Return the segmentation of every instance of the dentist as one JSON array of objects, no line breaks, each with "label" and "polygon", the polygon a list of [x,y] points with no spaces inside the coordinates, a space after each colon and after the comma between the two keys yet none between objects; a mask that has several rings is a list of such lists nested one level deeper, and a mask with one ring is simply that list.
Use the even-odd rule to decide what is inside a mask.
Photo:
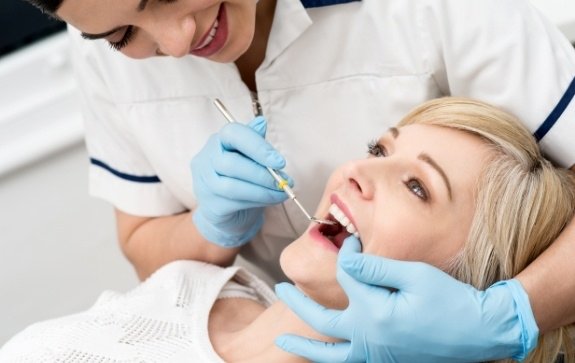
[{"label": "dentist", "polygon": [[[575,164],[575,129],[571,123],[575,116],[575,52],[566,39],[525,0],[126,0],[28,0],[69,24],[76,70],[83,97],[87,146],[90,156],[90,193],[115,205],[120,246],[142,279],[172,260],[191,258],[222,265],[231,265],[238,253],[276,281],[284,278],[276,261],[281,250],[308,226],[297,208],[286,200],[264,167],[280,169],[290,176],[299,199],[311,211],[316,205],[329,172],[343,161],[360,157],[365,151],[355,146],[381,133],[417,104],[446,94],[482,99],[516,114],[536,136],[547,155],[566,168]],[[430,266],[382,259],[361,255],[358,241],[350,241],[355,252],[340,257],[340,268],[357,280],[346,288],[351,305],[344,311],[327,311],[286,285],[279,285],[278,295],[317,330],[342,339],[341,343],[327,345],[292,336],[280,337],[277,342],[284,349],[317,361],[396,361],[399,355],[408,361],[472,361],[513,357],[521,361],[536,344],[538,331],[544,331],[575,321],[575,245],[575,223],[571,223],[553,247],[516,278],[480,291],[459,283]],[[218,96],[237,118],[251,123],[226,125],[211,101]],[[398,289],[392,293],[382,286]]]}]

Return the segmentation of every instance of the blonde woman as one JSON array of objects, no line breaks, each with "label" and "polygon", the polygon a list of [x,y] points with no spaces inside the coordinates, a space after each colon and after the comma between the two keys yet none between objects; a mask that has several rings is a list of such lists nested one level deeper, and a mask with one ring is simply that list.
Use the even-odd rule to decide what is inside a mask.
[{"label": "blonde woman", "polygon": [[[483,288],[503,279],[510,279],[549,246],[573,216],[575,205],[575,181],[569,172],[554,167],[542,157],[531,135],[511,116],[488,105],[467,99],[445,98],[426,103],[409,114],[394,128],[368,146],[370,157],[342,165],[331,175],[316,215],[338,221],[338,226],[310,225],[306,232],[286,248],[281,255],[281,268],[302,292],[316,301],[333,309],[345,309],[348,305],[346,290],[349,277],[336,270],[337,260],[354,254],[359,240],[364,254],[431,264],[477,288]],[[34,325],[11,340],[0,352],[0,361],[13,362],[91,361],[202,362],[299,362],[304,360],[275,346],[277,336],[288,333],[307,336],[317,340],[336,341],[316,332],[275,297],[270,289],[253,275],[237,267],[223,268],[195,261],[177,261],[163,267],[135,289],[125,294],[106,293],[86,312]],[[568,336],[568,327],[541,336],[539,346],[528,358],[528,362],[551,362],[562,349],[569,363],[575,358]],[[284,285],[277,290],[284,296],[291,294]],[[402,361],[402,357],[387,357],[387,361]]]}]

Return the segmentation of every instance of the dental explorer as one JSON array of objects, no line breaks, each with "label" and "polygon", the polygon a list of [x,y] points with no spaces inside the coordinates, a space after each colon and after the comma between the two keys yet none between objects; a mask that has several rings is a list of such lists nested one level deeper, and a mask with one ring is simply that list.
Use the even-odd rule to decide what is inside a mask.
[{"label": "dental explorer", "polygon": [[[318,224],[322,224],[335,225],[336,223],[332,221],[319,219],[310,215],[300,202],[298,201],[294,192],[289,186],[287,181],[282,178],[275,170],[269,167],[266,167],[268,171],[276,181],[278,183],[278,187],[286,193],[289,197],[298,207],[303,213],[307,219]],[[218,109],[229,123],[237,122],[229,112],[220,100],[216,98],[213,102]]]}]

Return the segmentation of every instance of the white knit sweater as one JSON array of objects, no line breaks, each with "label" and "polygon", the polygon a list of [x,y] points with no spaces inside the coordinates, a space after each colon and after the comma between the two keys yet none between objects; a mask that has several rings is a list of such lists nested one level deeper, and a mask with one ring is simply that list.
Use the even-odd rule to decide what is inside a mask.
[{"label": "white knit sweater", "polygon": [[112,362],[223,362],[214,350],[209,340],[208,329],[209,313],[217,298],[238,297],[254,299],[268,307],[276,299],[272,290],[261,280],[239,267],[221,268],[213,265],[192,261],[176,261],[163,267],[136,288],[126,293],[104,292],[92,308],[84,312],[32,325],[14,337],[0,349],[0,362],[12,363],[23,362],[63,362],[107,363]]}]

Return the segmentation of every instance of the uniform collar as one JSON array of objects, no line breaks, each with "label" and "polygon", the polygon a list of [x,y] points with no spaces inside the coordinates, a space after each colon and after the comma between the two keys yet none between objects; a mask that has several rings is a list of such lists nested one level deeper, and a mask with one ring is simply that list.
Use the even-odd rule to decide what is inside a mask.
[{"label": "uniform collar", "polygon": [[312,20],[307,13],[300,0],[279,0],[276,4],[274,19],[270,33],[266,53],[265,63],[271,62],[276,58],[292,43],[312,24]]},{"label": "uniform collar", "polygon": [[301,2],[305,8],[323,7],[324,6],[334,5],[348,3],[355,1],[362,1],[360,0],[301,0]]},{"label": "uniform collar", "polygon": [[348,3],[361,0],[277,0],[273,22],[266,52],[266,58],[264,62],[269,64],[276,58],[292,43],[305,32],[306,29],[313,23],[305,8],[311,8],[332,5]]}]

